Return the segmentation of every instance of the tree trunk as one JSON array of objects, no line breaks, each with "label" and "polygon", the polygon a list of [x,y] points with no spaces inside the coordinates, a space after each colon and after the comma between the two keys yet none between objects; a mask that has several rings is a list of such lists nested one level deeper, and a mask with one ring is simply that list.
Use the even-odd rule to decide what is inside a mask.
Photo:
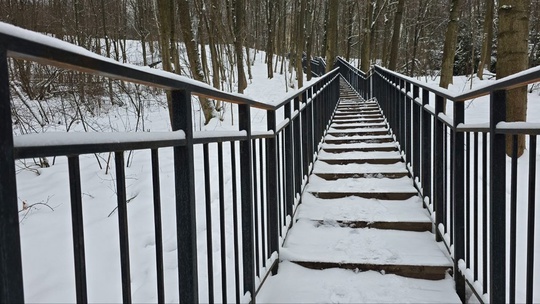
[{"label": "tree trunk", "polygon": [[[499,18],[497,71],[497,78],[499,79],[527,69],[528,65],[529,10],[530,4],[530,0],[500,0],[498,12]],[[507,91],[506,114],[506,121],[526,121],[527,99],[527,86],[518,88]],[[518,157],[523,154],[525,146],[525,137],[521,134],[518,138]],[[511,137],[507,135],[506,152],[510,156],[512,153],[512,146]]]},{"label": "tree trunk", "polygon": [[401,29],[402,18],[404,5],[405,0],[399,0],[394,18],[393,31],[389,59],[389,63],[388,68],[391,70],[396,70],[397,66],[397,62],[399,53],[399,45]]},{"label": "tree trunk", "polygon": [[[190,12],[188,0],[177,0],[179,11],[184,14],[179,20],[181,28],[182,36],[185,45],[191,72],[195,80],[204,82],[204,77],[198,51],[197,46],[192,29]],[[211,100],[199,96],[199,101],[204,114],[206,125],[215,115],[215,107]]]},{"label": "tree trunk", "polygon": [[338,24],[338,18],[339,0],[329,0],[328,3],[329,8],[328,19],[326,23],[327,28],[327,32],[326,61],[326,72],[332,71],[333,67],[333,63],[336,57],[337,53]]},{"label": "tree trunk", "polygon": [[366,1],[366,16],[364,30],[364,35],[362,47],[361,64],[361,70],[367,73],[370,67],[371,49],[371,26],[372,22],[373,8],[374,4],[372,0]]},{"label": "tree trunk", "polygon": [[274,15],[275,1],[271,0],[266,0],[266,11],[267,29],[267,33],[268,37],[267,38],[266,53],[267,73],[267,77],[272,80],[273,76],[273,64],[274,44],[275,22]]},{"label": "tree trunk", "polygon": [[298,0],[297,12],[296,17],[296,48],[296,63],[295,65],[298,88],[303,88],[303,71],[302,60],[304,48],[305,41],[304,20],[304,13],[306,5],[306,0]]},{"label": "tree trunk", "polygon": [[234,19],[233,26],[234,24],[234,44],[236,56],[237,71],[238,83],[238,93],[243,93],[247,86],[247,82],[243,62],[243,44],[245,35],[244,24],[244,0],[233,0],[234,4],[233,7],[234,13],[232,14]]},{"label": "tree trunk", "polygon": [[440,81],[439,86],[443,88],[447,88],[452,82],[454,62],[455,57],[457,40],[458,30],[458,24],[460,13],[460,9],[462,0],[452,0],[451,5],[450,12],[450,16],[445,36],[445,41],[443,51],[443,57],[442,61]]},{"label": "tree trunk", "polygon": [[480,61],[478,67],[477,75],[479,79],[483,79],[483,72],[485,68],[489,69],[491,64],[491,50],[490,45],[492,44],[493,34],[493,18],[494,4],[494,0],[486,0],[486,10],[484,18],[483,31],[483,42],[481,52],[481,56]]}]

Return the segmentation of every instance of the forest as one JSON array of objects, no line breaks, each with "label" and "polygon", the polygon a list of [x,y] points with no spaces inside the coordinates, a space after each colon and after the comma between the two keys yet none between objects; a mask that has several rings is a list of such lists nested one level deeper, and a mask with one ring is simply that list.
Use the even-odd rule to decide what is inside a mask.
[{"label": "forest", "polygon": [[[302,70],[302,58],[322,57],[331,62],[335,56],[342,56],[366,72],[372,64],[378,64],[413,77],[441,77],[441,87],[448,87],[452,75],[471,75],[496,77],[497,67],[500,15],[514,5],[520,15],[510,17],[522,21],[521,26],[528,27],[528,45],[525,69],[540,64],[540,0],[501,1],[487,0],[455,0],[447,1],[425,0],[313,0],[112,0],[0,0],[0,21],[43,33],[67,41],[118,61],[150,66],[185,75],[224,90],[242,93],[251,78],[251,66],[260,49],[264,51],[268,78],[272,78],[275,73],[290,73]],[[120,103],[117,92],[128,93],[138,88],[110,80],[100,81],[99,77],[64,71],[21,61],[13,61],[11,67],[13,97],[23,100],[39,100],[60,95],[72,100],[80,100],[78,106],[91,110],[103,102]],[[221,106],[218,101],[200,100],[206,123],[218,116]],[[143,62],[133,62],[126,51],[129,43],[137,40]],[[304,78],[311,79],[310,66],[305,73],[296,73],[291,85],[303,86]],[[31,115],[41,124],[46,123],[47,116],[39,109]]]}]

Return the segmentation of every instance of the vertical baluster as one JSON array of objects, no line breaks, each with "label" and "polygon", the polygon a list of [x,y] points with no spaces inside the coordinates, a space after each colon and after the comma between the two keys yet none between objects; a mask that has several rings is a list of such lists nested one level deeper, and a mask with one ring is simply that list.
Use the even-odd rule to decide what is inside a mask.
[{"label": "vertical baluster", "polygon": [[487,173],[488,169],[488,142],[487,133],[483,131],[482,136],[482,231],[481,229],[482,237],[482,255],[483,279],[483,290],[488,293],[488,189],[488,184],[487,186],[488,177]]},{"label": "vertical baluster", "polygon": [[240,142],[241,199],[242,227],[243,276],[244,286],[244,292],[249,292],[254,301],[255,284],[254,268],[254,239],[253,226],[254,224],[253,215],[252,173],[251,169],[254,164],[251,159],[252,150],[251,141],[251,118],[249,105],[239,105],[239,129],[247,132],[248,139]]},{"label": "vertical baluster", "polygon": [[[294,142],[294,163],[295,185],[295,190],[294,195],[300,194],[302,189],[300,189],[302,181],[302,169],[301,140],[302,136],[301,135],[300,122],[301,114],[298,112],[296,117],[293,120],[293,124],[294,134],[293,138]],[[294,102],[294,110],[299,111],[300,101],[299,97],[295,97]]]},{"label": "vertical baluster", "polygon": [[413,123],[412,134],[413,150],[412,154],[413,170],[413,179],[417,178],[420,183],[420,158],[421,160],[420,151],[420,138],[421,132],[420,111],[421,113],[420,107],[416,100],[419,96],[419,87],[415,85],[413,87],[413,98],[412,102],[413,110]]},{"label": "vertical baluster", "polygon": [[158,299],[158,303],[162,303],[165,301],[164,292],[164,277],[163,254],[162,228],[161,207],[160,183],[159,172],[159,157],[157,149],[152,149],[151,152],[152,176],[154,218],[154,227],[156,259],[157,294]]},{"label": "vertical baluster", "polygon": [[496,127],[498,123],[506,120],[506,91],[502,90],[492,92],[490,100],[490,229],[490,259],[490,286],[489,291],[491,303],[502,303],[506,301],[506,259],[506,172],[505,135],[496,133]]},{"label": "vertical baluster", "polygon": [[[426,89],[422,89],[422,109],[421,114],[422,118],[422,126],[421,130],[422,134],[422,151],[421,155],[422,163],[422,170],[421,177],[423,194],[424,198],[429,197],[432,204],[433,203],[432,190],[431,192],[432,178],[431,180],[432,171],[431,173],[432,148],[431,146],[434,139],[432,136],[432,122],[431,115],[424,107],[425,105],[429,105],[429,91]],[[425,201],[424,204],[425,207]]]},{"label": "vertical baluster", "polygon": [[[266,144],[266,160],[267,164],[266,179],[267,190],[266,188],[268,215],[268,250],[267,254],[269,258],[273,252],[277,252],[279,247],[279,207],[279,195],[280,191],[278,178],[279,174],[279,157],[277,148],[278,138],[278,134],[276,134],[276,116],[275,111],[267,110],[267,130],[274,132],[274,137],[267,139]],[[273,274],[275,274],[277,270],[273,270]]]},{"label": "vertical baluster", "polygon": [[7,53],[4,46],[0,44],[0,162],[0,262],[0,302],[5,303],[20,303],[24,302],[20,237],[18,208],[15,166],[15,159],[13,153],[13,135],[10,102],[10,95]]},{"label": "vertical baluster", "polygon": [[286,210],[284,216],[284,221],[286,220],[286,216],[289,215],[292,217],[292,213],[293,209],[295,192],[295,174],[296,166],[294,166],[293,161],[295,156],[295,152],[293,140],[293,133],[294,123],[292,119],[291,111],[292,111],[290,102],[284,106],[284,114],[285,118],[290,120],[284,131],[284,166],[283,170],[285,177],[285,201]]},{"label": "vertical baluster", "polygon": [[261,267],[266,267],[266,233],[267,229],[266,224],[266,210],[265,206],[266,200],[265,193],[266,187],[265,189],[264,177],[266,169],[264,166],[264,158],[263,142],[266,140],[262,138],[259,141],[259,166],[260,204],[260,217],[256,219],[260,224],[260,244],[259,255],[261,259]]},{"label": "vertical baluster", "polygon": [[436,222],[435,220],[437,235],[437,241],[442,241],[443,234],[447,231],[439,231],[439,224],[444,224],[445,220],[444,213],[445,203],[444,189],[446,181],[444,177],[445,167],[445,160],[444,141],[446,136],[443,123],[438,119],[438,115],[443,112],[444,101],[443,97],[436,95],[435,102],[434,129],[434,160],[433,162],[434,166],[433,171],[434,176],[433,179],[434,183],[433,202],[434,209],[436,213]]},{"label": "vertical baluster", "polygon": [[[411,111],[413,100],[408,94],[411,90],[411,84],[406,82],[405,85],[406,92],[405,93],[405,108],[404,106],[405,113],[404,126],[405,144],[406,142],[405,149],[405,163],[410,165],[412,161],[412,147],[411,149],[412,142],[411,135],[413,130],[411,128],[412,124],[411,119],[412,121]],[[414,174],[413,177],[414,180]]]},{"label": "vertical baluster", "polygon": [[529,167],[528,200],[528,216],[527,225],[528,229],[527,234],[527,252],[526,297],[526,303],[533,303],[534,283],[534,273],[535,235],[535,197],[536,177],[536,162],[537,140],[537,135],[530,135],[529,150]]},{"label": "vertical baluster", "polygon": [[466,209],[465,221],[466,225],[465,230],[466,237],[465,239],[466,243],[466,247],[465,264],[466,268],[471,268],[471,205],[471,190],[470,192],[471,184],[470,186],[471,180],[471,133],[466,131],[465,136],[466,147],[465,162],[465,211]]},{"label": "vertical baluster", "polygon": [[222,299],[222,303],[227,303],[227,264],[226,254],[227,250],[226,241],[225,210],[225,194],[224,187],[225,189],[224,178],[223,149],[223,143],[217,143],[218,152],[218,166],[219,194],[220,232],[220,241],[221,263],[221,281]]},{"label": "vertical baluster", "polygon": [[517,184],[518,162],[517,152],[518,152],[518,135],[512,135],[512,146],[511,169],[511,183],[510,206],[510,246],[509,257],[510,261],[509,266],[510,266],[509,273],[509,303],[515,303],[516,285],[516,252],[517,248],[516,244],[517,240]]},{"label": "vertical baluster", "polygon": [[259,216],[259,190],[258,186],[259,180],[259,176],[257,170],[258,163],[257,160],[257,139],[252,139],[252,161],[253,193],[253,208],[254,230],[254,240],[255,262],[255,276],[259,276],[260,268],[260,257],[259,232],[259,228],[260,222],[258,218]]},{"label": "vertical baluster", "polygon": [[211,186],[210,181],[211,175],[209,161],[209,149],[208,144],[203,144],[203,161],[204,173],[205,195],[205,215],[206,227],[207,265],[208,287],[208,303],[214,303],[214,282],[213,259],[213,249],[212,226],[212,220],[211,205],[212,201],[211,192]]},{"label": "vertical baluster", "polygon": [[131,303],[131,287],[130,264],[129,249],[128,226],[127,204],[126,189],[124,163],[124,151],[115,152],[116,188],[117,186],[117,206],[119,230],[120,250],[121,271],[122,285],[122,298],[124,303]]},{"label": "vertical baluster", "polygon": [[84,233],[82,198],[80,170],[79,156],[68,156],[68,165],[70,189],[71,210],[72,218],[72,225],[75,273],[76,297],[77,303],[87,303],[87,290],[86,279],[85,256]]},{"label": "vertical baluster", "polygon": [[473,144],[474,148],[473,153],[474,164],[473,171],[473,195],[474,193],[473,202],[474,225],[473,229],[474,241],[474,246],[473,265],[474,263],[473,275],[474,281],[478,280],[479,265],[478,260],[480,254],[479,241],[480,237],[479,232],[479,222],[480,218],[479,211],[479,197],[480,193],[479,184],[479,137],[480,133],[475,131]]},{"label": "vertical baluster", "polygon": [[233,240],[234,260],[235,270],[234,268],[235,278],[235,288],[236,292],[235,295],[236,303],[240,303],[240,295],[241,291],[240,282],[240,276],[239,253],[239,241],[238,232],[239,228],[238,217],[238,204],[237,181],[236,152],[236,143],[232,141],[230,142],[231,166],[232,192],[232,202],[233,224]]},{"label": "vertical baluster", "polygon": [[[457,293],[462,301],[465,302],[465,277],[459,270],[459,261],[465,258],[465,208],[464,203],[465,199],[464,178],[465,172],[464,159],[465,141],[463,132],[457,132],[454,127],[451,132],[453,133],[453,139],[451,151],[452,159],[452,178],[453,222],[451,222],[454,241],[454,275]],[[465,122],[464,109],[464,101],[453,101],[454,111],[453,109],[454,116],[453,121],[455,127]]]}]

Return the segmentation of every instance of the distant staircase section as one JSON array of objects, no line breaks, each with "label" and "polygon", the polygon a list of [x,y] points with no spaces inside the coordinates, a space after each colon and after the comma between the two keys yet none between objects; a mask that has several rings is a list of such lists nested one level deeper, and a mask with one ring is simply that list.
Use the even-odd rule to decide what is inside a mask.
[{"label": "distant staircase section", "polygon": [[[260,302],[310,302],[310,296],[320,302],[460,302],[448,274],[453,264],[432,233],[432,222],[415,187],[378,103],[372,100],[365,101],[342,79],[341,88],[341,98],[328,131],[294,219],[293,224],[280,251],[280,263],[278,275],[268,279],[260,293]],[[335,273],[348,278],[345,283],[335,278]]]}]

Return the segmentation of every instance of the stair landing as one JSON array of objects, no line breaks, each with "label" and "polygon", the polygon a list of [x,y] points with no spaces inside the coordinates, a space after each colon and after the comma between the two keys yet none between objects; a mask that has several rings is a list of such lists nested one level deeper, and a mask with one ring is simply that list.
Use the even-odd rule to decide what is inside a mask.
[{"label": "stair landing", "polygon": [[390,303],[460,303],[450,274],[452,263],[443,246],[435,241],[430,218],[415,187],[377,102],[363,100],[342,80],[341,89],[341,98],[303,195],[291,228],[280,251],[278,274],[267,279],[257,296],[257,301],[267,303]]}]

